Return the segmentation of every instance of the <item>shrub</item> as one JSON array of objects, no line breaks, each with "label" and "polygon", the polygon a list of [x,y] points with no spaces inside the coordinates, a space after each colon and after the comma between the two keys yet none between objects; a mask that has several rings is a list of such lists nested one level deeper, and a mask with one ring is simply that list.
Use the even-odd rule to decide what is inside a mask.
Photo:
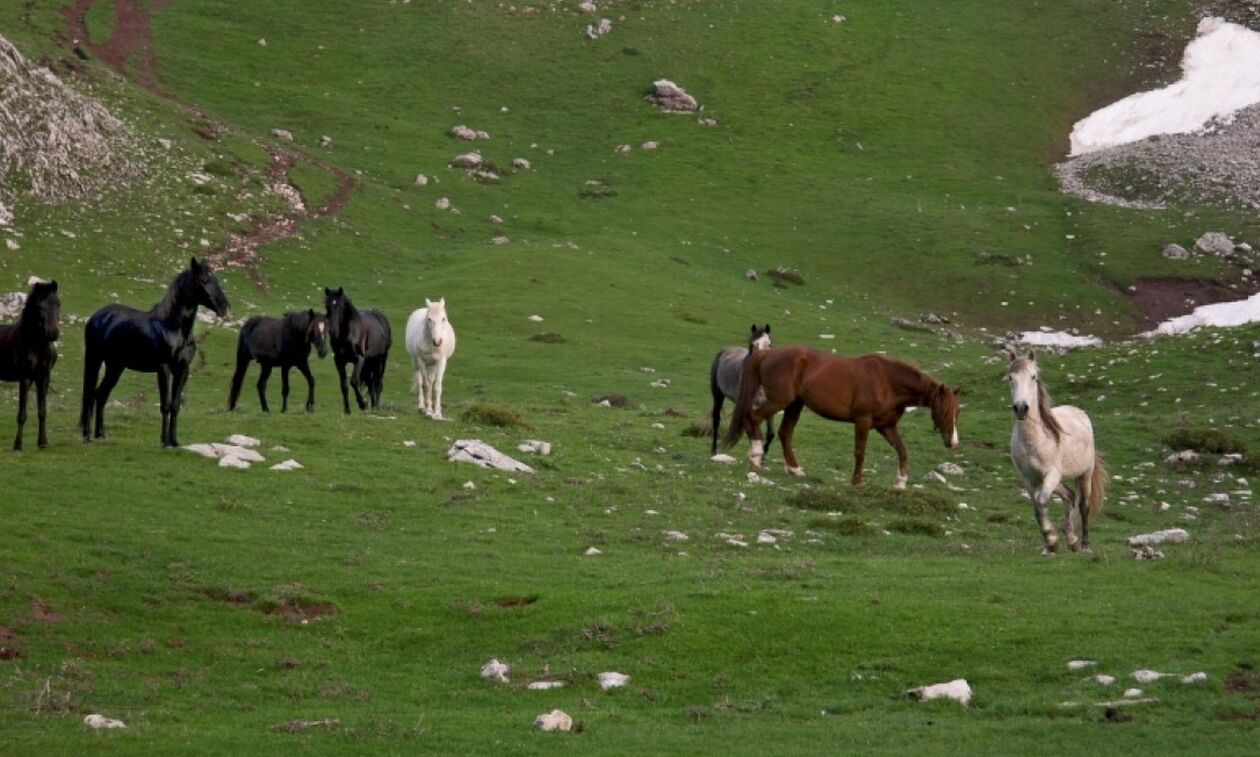
[{"label": "shrub", "polygon": [[694,421],[686,426],[680,431],[680,435],[685,437],[700,438],[708,438],[712,432],[712,427],[711,422],[708,418]]},{"label": "shrub", "polygon": [[1220,431],[1213,429],[1177,429],[1165,435],[1162,439],[1163,443],[1177,451],[1188,449],[1201,453],[1227,454],[1232,453],[1247,453],[1246,445],[1239,440]]},{"label": "shrub", "polygon": [[873,487],[849,487],[836,491],[825,491],[818,489],[802,490],[789,499],[789,503],[798,508],[826,512],[847,512],[877,509],[909,515],[946,515],[955,513],[955,506],[941,495],[925,491],[884,489]]},{"label": "shrub", "polygon": [[488,403],[476,403],[465,410],[460,419],[465,422],[504,428],[513,427],[522,427],[527,425],[517,410],[507,406]]},{"label": "shrub", "polygon": [[563,343],[567,342],[567,338],[560,334],[555,332],[541,332],[528,337],[530,341],[550,344]]},{"label": "shrub", "polygon": [[944,528],[938,523],[919,518],[897,518],[889,523],[889,530],[907,534],[915,534],[939,537],[944,535]]}]

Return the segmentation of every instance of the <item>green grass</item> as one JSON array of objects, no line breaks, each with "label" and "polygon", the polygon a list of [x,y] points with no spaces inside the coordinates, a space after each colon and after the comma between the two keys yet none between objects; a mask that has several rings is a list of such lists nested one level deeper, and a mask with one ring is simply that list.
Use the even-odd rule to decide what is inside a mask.
[{"label": "green grass", "polygon": [[[1213,430],[1252,450],[1260,446],[1254,326],[1038,358],[1051,395],[1089,411],[1114,481],[1088,555],[1038,556],[1040,538],[1007,455],[1011,402],[989,336],[1044,324],[1127,335],[1138,320],[1114,289],[1138,275],[1220,275],[1214,264],[1163,260],[1159,247],[1219,227],[1255,242],[1256,218],[1193,207],[1148,214],[1093,206],[1058,195],[1050,171],[1076,118],[1138,86],[1144,45],[1158,33],[1183,38],[1195,21],[1191,4],[856,2],[842,25],[811,3],[645,3],[616,7],[612,36],[590,43],[574,13],[523,15],[492,3],[207,2],[169,4],[152,17],[160,83],[204,118],[89,69],[95,93],[148,134],[176,142],[144,184],[80,205],[17,209],[21,251],[0,250],[0,292],[21,288],[30,273],[59,279],[66,323],[50,406],[50,449],[1,454],[0,627],[19,658],[0,662],[2,751],[180,753],[792,753],[1247,752],[1253,747],[1255,703],[1224,681],[1260,664],[1255,508],[1235,492],[1228,509],[1205,505],[1207,494],[1251,489],[1246,468],[1170,471],[1162,438],[1175,428]],[[183,443],[256,435],[269,464],[293,457],[302,471],[227,470],[188,452],[159,450],[153,377],[126,373],[107,412],[111,438],[85,447],[77,437],[82,319],[110,300],[148,307],[189,255],[285,205],[261,191],[271,127],[358,180],[348,207],[220,275],[236,317],[318,306],[323,286],[344,286],[358,307],[382,307],[395,329],[381,410],[344,416],[331,364],[316,360],[316,412],[225,411],[236,333],[204,325],[180,423]],[[910,489],[891,490],[897,457],[877,435],[868,444],[865,485],[849,488],[853,429],[806,414],[795,434],[806,479],[784,475],[773,445],[763,485],[708,459],[708,436],[684,433],[710,406],[708,364],[719,345],[743,343],[748,323],[770,321],[778,344],[807,343],[849,354],[886,350],[967,389],[960,450],[947,452],[921,410],[901,422],[911,461]],[[445,297],[459,341],[445,380],[446,423],[416,414],[402,326],[423,299]],[[57,60],[58,9],[0,7],[0,28],[32,55]],[[534,167],[485,185],[445,166],[468,146],[445,135],[455,122],[492,133],[476,146],[499,167],[526,156]],[[1210,674],[1207,684],[1152,683],[1128,725],[1098,722],[1137,668]],[[640,95],[662,75],[694,92],[718,127],[655,112]],[[511,476],[445,461],[452,442],[479,437],[537,470]],[[1128,560],[1127,536],[1178,525],[1193,535],[1154,563]],[[973,707],[906,701],[906,688],[962,676],[975,688]],[[945,313],[968,340],[896,329],[889,317]],[[304,160],[288,176],[313,206],[333,190],[329,173]],[[585,725],[578,735],[533,733],[532,718],[557,706]],[[1121,680],[1105,690],[1064,664],[1080,657]],[[512,665],[511,684],[493,687],[476,674],[492,656]],[[80,722],[91,711],[126,720],[126,732],[89,733]],[[629,687],[601,692],[594,678],[607,669],[631,674]],[[801,285],[745,280],[747,269],[795,273]],[[944,484],[925,474],[946,459],[967,471]],[[515,452],[527,436],[554,444],[549,457]],[[195,192],[187,173],[205,170],[214,194]],[[11,422],[17,401],[0,392],[0,418]],[[533,313],[565,343],[540,340]],[[546,678],[569,684],[543,693],[525,686]],[[791,533],[757,545],[763,530]],[[460,214],[433,208],[446,195]]]}]

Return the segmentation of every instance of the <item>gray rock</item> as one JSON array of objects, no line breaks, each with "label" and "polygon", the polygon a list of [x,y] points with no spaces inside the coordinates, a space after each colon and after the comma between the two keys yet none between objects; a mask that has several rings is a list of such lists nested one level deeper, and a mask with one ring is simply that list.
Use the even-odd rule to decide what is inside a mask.
[{"label": "gray rock", "polygon": [[289,142],[294,142],[294,137],[290,131],[282,129],[275,128],[270,130],[272,136],[279,140]]},{"label": "gray rock", "polygon": [[1179,244],[1173,243],[1164,246],[1161,253],[1166,259],[1181,260],[1189,257],[1189,252]]},{"label": "gray rock", "polygon": [[672,81],[665,79],[654,81],[654,88],[652,92],[645,96],[645,99],[668,112],[695,112],[699,107],[696,99]]},{"label": "gray rock", "polygon": [[1213,254],[1221,256],[1228,256],[1234,253],[1234,243],[1229,236],[1221,232],[1207,232],[1197,240],[1194,247],[1195,251],[1204,254]]}]

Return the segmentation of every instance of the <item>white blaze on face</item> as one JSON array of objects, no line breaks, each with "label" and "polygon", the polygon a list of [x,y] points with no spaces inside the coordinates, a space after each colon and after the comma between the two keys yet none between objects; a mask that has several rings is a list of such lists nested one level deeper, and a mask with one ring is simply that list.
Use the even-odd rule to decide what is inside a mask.
[{"label": "white blaze on face", "polygon": [[1023,360],[1018,363],[1018,368],[1013,368],[1008,375],[1013,406],[1023,404],[1030,408],[1036,407],[1037,403],[1036,376],[1037,369],[1035,363],[1027,360]]},{"label": "white blaze on face", "polygon": [[763,333],[756,338],[752,343],[754,351],[769,349],[771,346],[771,339],[769,335]]},{"label": "white blaze on face", "polygon": [[318,322],[317,328],[320,334],[324,334],[326,330],[326,324],[323,322]]},{"label": "white blaze on face", "polygon": [[958,446],[960,441],[957,426],[955,421],[950,442],[950,449],[954,448]]}]

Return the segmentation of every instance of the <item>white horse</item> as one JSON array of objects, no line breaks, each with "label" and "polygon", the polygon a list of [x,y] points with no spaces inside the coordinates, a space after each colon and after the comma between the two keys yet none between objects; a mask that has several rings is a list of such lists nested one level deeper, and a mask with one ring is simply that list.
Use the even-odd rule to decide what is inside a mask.
[{"label": "white horse", "polygon": [[[1101,458],[1095,448],[1091,421],[1085,412],[1073,406],[1054,407],[1041,379],[1034,353],[1030,352],[1026,359],[1013,355],[1005,380],[1010,384],[1015,421],[1011,439],[1011,458],[1034,504],[1034,513],[1044,539],[1043,555],[1050,556],[1056,552],[1058,537],[1046,510],[1049,502],[1056,492],[1063,499],[1065,507],[1064,531],[1067,535],[1069,548],[1075,552],[1078,547],[1073,521],[1080,524],[1080,549],[1090,551],[1088,525],[1102,508],[1108,477]],[[1075,480],[1076,490],[1071,492],[1062,482]]]},{"label": "white horse", "polygon": [[416,373],[412,388],[418,392],[417,409],[435,419],[442,420],[442,386],[448,360],[455,350],[456,342],[455,333],[447,317],[444,297],[435,303],[426,299],[426,307],[414,311],[408,319],[405,336],[406,348],[411,357]]}]

